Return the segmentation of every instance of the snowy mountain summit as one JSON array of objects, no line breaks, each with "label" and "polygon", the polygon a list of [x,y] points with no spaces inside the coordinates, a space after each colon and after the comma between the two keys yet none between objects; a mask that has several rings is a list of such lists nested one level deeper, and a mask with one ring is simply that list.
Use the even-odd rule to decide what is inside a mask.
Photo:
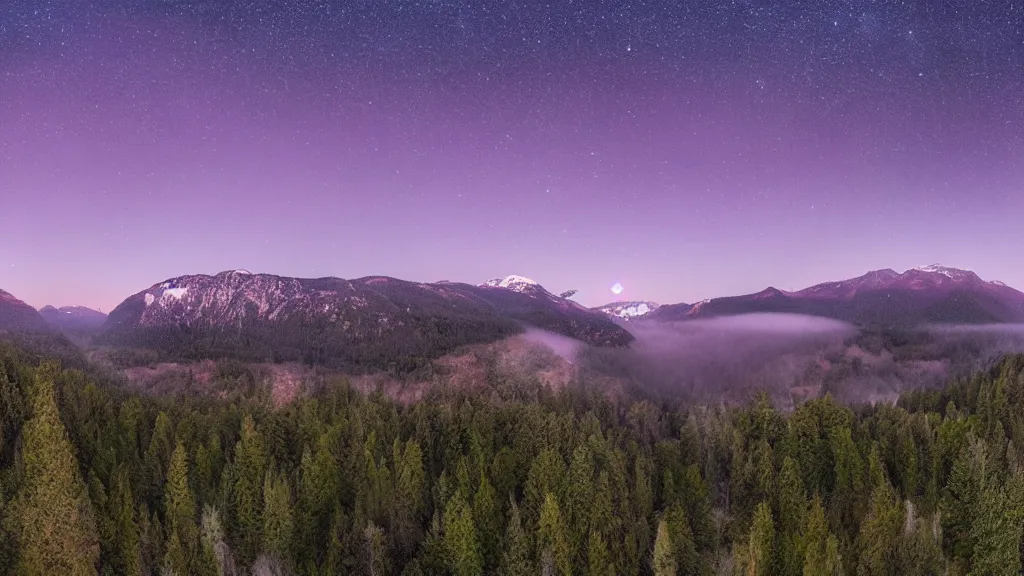
[{"label": "snowy mountain summit", "polygon": [[932,264],[930,265],[917,267],[913,270],[933,274],[940,274],[954,280],[963,280],[970,279],[975,277],[974,273],[968,270],[961,269],[944,266],[940,264]]},{"label": "snowy mountain summit", "polygon": [[539,289],[543,289],[539,283],[527,277],[516,275],[510,275],[503,278],[496,278],[485,282],[480,286],[503,288],[522,293],[529,293]]},{"label": "snowy mountain summit", "polygon": [[645,316],[660,307],[657,303],[642,301],[625,301],[623,302],[615,302],[598,307],[597,310],[611,316],[626,320],[634,319]]}]

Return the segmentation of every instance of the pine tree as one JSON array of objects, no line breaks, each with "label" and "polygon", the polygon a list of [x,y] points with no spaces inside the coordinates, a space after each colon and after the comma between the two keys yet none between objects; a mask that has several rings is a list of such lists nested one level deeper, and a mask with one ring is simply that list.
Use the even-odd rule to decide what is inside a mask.
[{"label": "pine tree", "polygon": [[190,562],[187,551],[184,546],[177,530],[172,530],[168,543],[162,566],[162,574],[166,575],[183,576],[190,575]]},{"label": "pine tree", "polygon": [[900,505],[887,481],[884,481],[873,491],[868,513],[861,525],[858,541],[859,555],[857,572],[859,576],[884,576],[890,574],[890,567],[895,565],[896,559],[895,554],[903,523],[903,512]]},{"label": "pine tree", "polygon": [[971,522],[971,541],[975,544],[971,558],[971,574],[1012,575],[1019,574],[1021,569],[1020,547],[1022,542],[1022,519],[1003,489],[989,488],[982,491],[978,505]]},{"label": "pine tree", "polygon": [[546,449],[537,456],[530,468],[524,489],[523,515],[524,521],[531,525],[536,524],[546,493],[561,494],[566,473],[565,464],[560,455],[554,450]]},{"label": "pine tree", "polygon": [[780,573],[786,575],[800,574],[804,554],[800,540],[800,531],[804,519],[807,501],[802,479],[795,461],[788,456],[784,458],[778,481],[778,487],[776,491],[776,508],[779,521],[777,547]]},{"label": "pine tree", "polygon": [[537,545],[538,559],[541,563],[542,571],[552,570],[551,574],[562,576],[569,576],[571,572],[571,554],[568,538],[557,501],[551,493],[547,493],[540,514],[537,536]]},{"label": "pine tree", "polygon": [[243,566],[249,565],[259,553],[262,537],[264,496],[262,492],[267,462],[266,450],[251,416],[247,415],[242,422],[241,437],[236,446],[231,473],[230,505],[238,550],[238,561]]},{"label": "pine tree", "polygon": [[669,532],[668,523],[663,519],[658,522],[657,533],[653,550],[652,565],[655,576],[676,576],[677,570],[677,564],[673,546]]},{"label": "pine tree", "polygon": [[189,573],[193,554],[197,547],[198,531],[195,520],[196,508],[189,484],[187,455],[184,446],[179,442],[171,455],[165,487],[166,525],[169,533],[177,534],[181,548],[181,554],[184,564],[174,566],[175,570],[182,574]]},{"label": "pine tree", "polygon": [[840,576],[842,567],[838,555],[838,541],[829,531],[824,511],[819,497],[815,496],[807,516],[804,531],[804,555],[802,572],[803,576]]},{"label": "pine tree", "polygon": [[692,533],[686,513],[679,504],[675,502],[665,514],[665,520],[668,526],[669,534],[675,553],[678,573],[689,576],[701,573],[701,558],[696,548]]},{"label": "pine tree", "polygon": [[107,555],[109,567],[114,573],[129,576],[138,576],[141,572],[140,529],[136,520],[136,507],[131,491],[130,481],[127,468],[121,465],[114,476],[107,500],[110,511],[110,533],[109,544],[112,548]]},{"label": "pine tree", "polygon": [[445,552],[449,571],[456,576],[473,576],[483,574],[483,561],[473,520],[472,511],[462,496],[461,491],[457,491],[455,495],[450,499],[445,508],[443,518],[443,545]]},{"label": "pine tree", "polygon": [[291,565],[292,557],[292,544],[294,533],[294,524],[290,488],[287,478],[282,474],[274,474],[268,470],[263,490],[264,498],[263,551],[286,567]]},{"label": "pine tree", "polygon": [[770,507],[763,501],[755,509],[753,524],[746,550],[746,571],[751,576],[766,576],[776,574],[774,559],[775,555],[776,535]]},{"label": "pine tree", "polygon": [[612,562],[607,544],[601,534],[596,530],[591,530],[588,540],[587,547],[587,556],[588,576],[611,576],[615,574],[614,564]]},{"label": "pine tree", "polygon": [[93,511],[70,443],[55,402],[52,378],[56,368],[45,367],[39,370],[34,386],[29,387],[31,416],[25,423],[22,434],[22,466],[24,481],[13,500],[10,520],[18,540],[18,554],[17,573],[28,576],[78,576],[95,575],[100,551]]},{"label": "pine tree", "polygon": [[485,568],[489,571],[493,570],[499,559],[499,548],[501,536],[501,518],[496,505],[494,490],[485,474],[481,474],[479,486],[476,491],[473,502],[473,517],[480,543]]},{"label": "pine tree", "polygon": [[590,448],[586,443],[582,443],[574,450],[568,471],[566,483],[565,509],[564,514],[571,542],[571,547],[577,550],[581,549],[590,531],[590,509],[593,499],[593,486],[594,464]]},{"label": "pine tree", "polygon": [[510,517],[504,539],[502,555],[499,567],[499,573],[503,576],[529,576],[535,574],[535,570],[532,570],[529,555],[529,543],[521,522],[518,506],[512,501]]}]

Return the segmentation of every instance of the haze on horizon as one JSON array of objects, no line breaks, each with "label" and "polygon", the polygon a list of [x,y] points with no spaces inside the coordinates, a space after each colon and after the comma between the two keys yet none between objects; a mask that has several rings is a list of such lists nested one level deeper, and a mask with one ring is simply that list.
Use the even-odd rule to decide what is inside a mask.
[{"label": "haze on horizon", "polygon": [[1024,289],[1019,226],[1024,207],[1024,12],[990,4],[882,5],[864,0],[799,5],[553,2],[549,7],[480,3],[251,3],[246,11],[230,0],[164,2],[12,0],[0,19],[0,287],[33,305],[83,305],[108,311],[122,299],[168,277],[238,268],[299,277],[387,275],[417,281],[453,280],[474,283],[509,274],[524,274],[556,292],[572,288],[587,306],[632,298],[671,303],[760,291],[770,285],[787,291],[888,267],[898,270],[939,262]]}]

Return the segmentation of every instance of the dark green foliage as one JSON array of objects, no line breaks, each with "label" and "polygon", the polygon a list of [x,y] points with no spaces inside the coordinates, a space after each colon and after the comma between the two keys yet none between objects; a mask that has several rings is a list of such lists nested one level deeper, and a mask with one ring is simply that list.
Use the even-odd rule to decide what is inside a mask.
[{"label": "dark green foliage", "polygon": [[536,573],[530,559],[530,548],[529,541],[522,525],[518,506],[512,500],[510,516],[503,543],[503,550],[498,573],[504,576],[528,576]]},{"label": "dark green foliage", "polygon": [[483,574],[483,561],[471,510],[460,492],[456,492],[445,507],[442,520],[443,526],[443,545],[448,569],[453,576],[474,576]]},{"label": "dark green foliage", "polygon": [[53,380],[55,367],[47,366],[40,370],[33,381],[26,382],[27,404],[31,409],[23,431],[20,468],[24,478],[19,489],[7,507],[9,530],[16,535],[18,546],[16,574],[30,576],[42,576],[56,574],[70,576],[84,576],[96,574],[100,551],[93,509],[74,454],[55,402]]},{"label": "dark green foliage", "polygon": [[895,406],[845,408],[827,398],[810,401],[788,414],[778,412],[762,397],[746,407],[682,407],[616,399],[573,388],[518,400],[439,392],[408,406],[382,396],[358,394],[343,381],[331,382],[319,394],[273,409],[258,399],[215,400],[134,395],[79,372],[40,366],[0,347],[0,574],[187,574],[218,576],[256,569],[298,574],[467,574],[708,575],[727,572],[813,576],[868,575],[1008,574],[1020,570],[1024,498],[1024,357],[1007,358],[998,368],[940,391],[909,394]]}]

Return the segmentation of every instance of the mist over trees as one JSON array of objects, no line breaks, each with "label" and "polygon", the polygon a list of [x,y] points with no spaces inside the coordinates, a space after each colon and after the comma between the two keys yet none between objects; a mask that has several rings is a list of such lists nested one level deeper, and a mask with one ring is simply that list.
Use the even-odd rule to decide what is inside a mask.
[{"label": "mist over trees", "polygon": [[776,405],[790,410],[807,399],[829,394],[845,403],[894,402],[904,390],[944,387],[949,381],[986,370],[1006,354],[1024,353],[1024,325],[957,326],[953,325],[906,328],[865,328],[825,318],[790,314],[750,314],[739,316],[677,322],[634,321],[626,326],[636,338],[629,348],[613,349],[584,348],[578,362],[593,373],[618,379],[629,389],[643,394],[695,403],[746,402],[757,389],[766,391]]},{"label": "mist over trees", "polygon": [[361,395],[340,379],[317,394],[275,409],[260,400],[137,396],[78,371],[63,370],[4,347],[0,356],[0,572],[15,574],[603,574],[1011,574],[1019,572],[1024,508],[1024,356],[1010,356],[991,370],[936,390],[906,393],[897,404],[850,409],[825,396],[780,413],[763,393],[745,406],[691,406],[618,398],[577,386],[495,398],[453,390],[407,406],[379,394]]}]

